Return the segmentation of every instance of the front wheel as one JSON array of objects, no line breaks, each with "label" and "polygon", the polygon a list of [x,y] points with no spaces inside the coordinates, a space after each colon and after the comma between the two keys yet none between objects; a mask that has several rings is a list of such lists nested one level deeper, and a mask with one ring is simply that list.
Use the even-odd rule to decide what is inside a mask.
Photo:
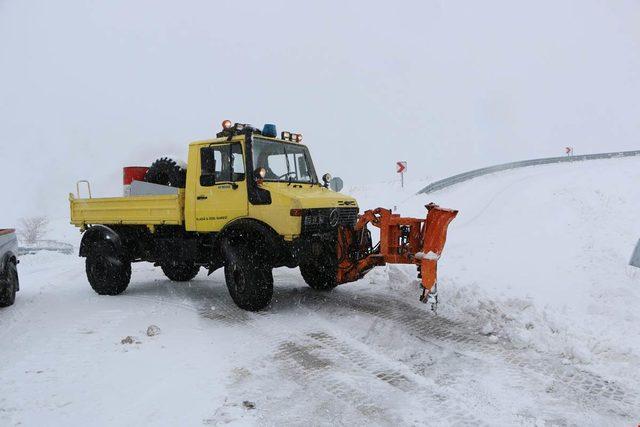
[{"label": "front wheel", "polygon": [[304,263],[300,264],[300,270],[303,277],[308,286],[317,291],[330,291],[338,285],[337,280],[337,265],[333,262],[328,262],[324,263]]},{"label": "front wheel", "polygon": [[6,307],[11,305],[15,302],[15,298],[16,292],[19,286],[17,269],[15,264],[13,262],[9,262],[6,267],[5,278],[4,283],[0,280],[0,307]]},{"label": "front wheel", "polygon": [[125,291],[131,278],[131,263],[119,257],[113,255],[91,254],[86,259],[86,273],[88,281],[95,292],[101,295],[117,295]]},{"label": "front wheel", "polygon": [[252,258],[249,251],[243,246],[233,247],[227,245],[225,249],[225,279],[230,295],[237,306],[245,310],[252,311],[257,311],[266,307],[271,301],[273,294],[273,277],[271,267]]},{"label": "front wheel", "polygon": [[200,269],[200,266],[187,262],[177,262],[175,263],[165,263],[161,265],[161,268],[166,277],[173,281],[182,282],[189,281],[193,279],[198,273]]}]

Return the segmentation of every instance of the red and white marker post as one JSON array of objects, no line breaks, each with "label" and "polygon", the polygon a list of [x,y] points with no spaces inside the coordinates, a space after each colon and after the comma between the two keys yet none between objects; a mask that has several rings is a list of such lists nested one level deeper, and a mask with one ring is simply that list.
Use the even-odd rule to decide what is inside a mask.
[{"label": "red and white marker post", "polygon": [[399,161],[396,163],[397,167],[397,173],[399,173],[401,177],[401,186],[403,189],[404,185],[404,172],[406,171],[407,167],[407,162],[405,161]]}]

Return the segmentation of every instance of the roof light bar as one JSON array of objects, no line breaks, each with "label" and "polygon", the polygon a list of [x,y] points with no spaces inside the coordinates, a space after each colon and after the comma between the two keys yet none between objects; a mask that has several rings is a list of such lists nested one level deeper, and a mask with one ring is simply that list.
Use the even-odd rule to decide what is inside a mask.
[{"label": "roof light bar", "polygon": [[222,130],[215,134],[217,138],[227,137],[231,137],[242,134],[248,133],[255,134],[253,133],[261,134],[260,130],[256,129],[249,124],[245,123],[233,123],[229,120],[224,120],[222,123]]},{"label": "roof light bar", "polygon": [[292,133],[288,131],[285,131],[281,132],[281,139],[286,140],[284,141],[298,142],[298,143],[302,142],[303,136],[302,138],[302,134],[294,133]]}]

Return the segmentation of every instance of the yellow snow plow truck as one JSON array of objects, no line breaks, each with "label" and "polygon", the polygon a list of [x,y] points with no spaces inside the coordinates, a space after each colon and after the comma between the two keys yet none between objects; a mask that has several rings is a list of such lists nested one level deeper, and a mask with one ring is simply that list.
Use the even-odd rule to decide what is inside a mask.
[{"label": "yellow snow plow truck", "polygon": [[[118,295],[127,288],[131,277],[131,263],[145,261],[154,263],[172,281],[190,281],[204,266],[210,273],[224,266],[226,284],[233,300],[240,308],[256,311],[269,305],[273,291],[273,267],[299,267],[305,282],[316,291],[328,291],[340,284],[358,280],[374,267],[390,263],[416,264],[423,288],[421,301],[436,303],[436,264],[444,246],[447,227],[458,212],[429,205],[427,218],[405,218],[381,208],[359,214],[359,206],[354,198],[329,189],[330,176],[326,173],[319,181],[308,149],[302,142],[302,135],[284,131],[278,136],[274,125],[265,125],[262,130],[225,120],[215,139],[194,142],[189,145],[188,164],[182,165],[168,157],[157,160],[148,168],[138,168],[138,179],[128,180],[125,171],[126,196],[94,199],[87,181],[79,181],[76,195],[69,194],[71,222],[83,231],[79,255],[86,258],[86,274],[91,287],[100,295]],[[380,242],[373,246],[368,224],[380,228]],[[81,182],[87,182],[89,196],[81,199],[78,187]]]}]

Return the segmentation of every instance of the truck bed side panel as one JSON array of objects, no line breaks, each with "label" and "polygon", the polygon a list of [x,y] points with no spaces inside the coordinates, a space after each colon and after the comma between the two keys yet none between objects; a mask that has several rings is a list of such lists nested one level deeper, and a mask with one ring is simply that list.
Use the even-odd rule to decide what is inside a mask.
[{"label": "truck bed side panel", "polygon": [[86,224],[128,224],[151,225],[181,225],[184,220],[184,190],[180,190],[179,194],[173,195],[136,196],[108,198],[89,198],[77,199],[70,195],[70,209],[71,223],[78,226]]}]

